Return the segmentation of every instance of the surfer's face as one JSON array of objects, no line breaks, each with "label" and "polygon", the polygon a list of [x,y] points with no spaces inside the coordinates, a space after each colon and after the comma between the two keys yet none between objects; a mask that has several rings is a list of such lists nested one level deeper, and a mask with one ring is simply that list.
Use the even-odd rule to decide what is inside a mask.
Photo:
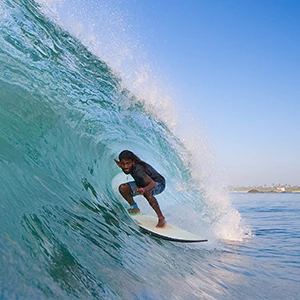
[{"label": "surfer's face", "polygon": [[125,174],[130,174],[133,168],[134,164],[132,160],[122,159],[120,162],[121,169],[122,169]]}]

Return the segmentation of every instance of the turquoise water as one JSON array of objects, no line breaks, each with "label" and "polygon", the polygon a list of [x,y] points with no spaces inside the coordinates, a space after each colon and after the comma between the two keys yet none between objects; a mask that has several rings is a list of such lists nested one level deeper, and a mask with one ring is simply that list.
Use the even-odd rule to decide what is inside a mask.
[{"label": "turquoise water", "polygon": [[[141,101],[107,61],[101,59],[86,48],[81,41],[44,15],[34,1],[3,0],[0,5],[0,183],[0,299],[266,299],[299,298],[299,223],[296,216],[299,211],[299,195],[293,195],[252,195],[229,195],[206,181],[206,173],[201,177],[195,164],[194,154],[174,132],[168,118],[161,118],[145,99]],[[162,241],[142,234],[127,214],[123,203],[112,187],[112,180],[120,171],[112,160],[122,149],[131,149],[157,169],[167,178],[167,189],[158,199],[168,220],[210,240],[207,244],[185,245]],[[145,213],[153,213],[145,203],[139,203]]]}]

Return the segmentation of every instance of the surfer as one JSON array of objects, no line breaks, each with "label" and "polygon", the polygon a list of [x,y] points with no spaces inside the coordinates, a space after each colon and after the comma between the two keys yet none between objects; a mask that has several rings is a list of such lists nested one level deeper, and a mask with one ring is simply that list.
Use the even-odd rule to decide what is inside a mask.
[{"label": "surfer", "polygon": [[114,160],[116,163],[122,170],[126,174],[130,174],[134,179],[134,181],[124,183],[119,186],[119,191],[125,200],[130,204],[130,208],[127,210],[131,214],[136,214],[140,212],[137,204],[134,200],[133,197],[138,195],[142,195],[146,198],[150,205],[156,213],[158,217],[158,222],[156,227],[164,227],[166,224],[165,218],[161,211],[158,203],[154,195],[160,194],[165,188],[165,178],[161,175],[150,165],[143,161],[132,152],[128,150],[123,150],[119,155],[119,161],[115,159]]}]

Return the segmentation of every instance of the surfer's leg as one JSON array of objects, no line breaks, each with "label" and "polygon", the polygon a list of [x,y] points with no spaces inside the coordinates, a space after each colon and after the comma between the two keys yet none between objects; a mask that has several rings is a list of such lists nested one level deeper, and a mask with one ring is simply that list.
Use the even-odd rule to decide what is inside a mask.
[{"label": "surfer's leg", "polygon": [[135,200],[134,202],[131,191],[129,184],[125,183],[119,186],[119,191],[120,193],[123,197],[130,205],[134,205],[135,204]]},{"label": "surfer's leg", "polygon": [[148,194],[144,194],[145,197],[148,201],[150,205],[154,210],[156,213],[158,217],[158,222],[156,226],[157,227],[164,227],[166,224],[165,218],[160,209],[158,202],[154,196],[155,195],[160,194],[165,189],[165,185],[164,185],[160,183],[156,182],[156,187]]},{"label": "surfer's leg", "polygon": [[166,224],[165,218],[161,211],[161,210],[157,201],[155,197],[150,193],[145,193],[144,196],[146,198],[150,205],[156,213],[158,217],[158,222],[156,226],[156,227],[160,227],[160,228],[165,226]]},{"label": "surfer's leg", "polygon": [[124,183],[119,186],[119,191],[123,198],[128,202],[131,207],[131,208],[128,209],[129,214],[130,213],[139,213],[140,211],[136,203],[133,199],[133,196],[130,185],[128,183]]}]

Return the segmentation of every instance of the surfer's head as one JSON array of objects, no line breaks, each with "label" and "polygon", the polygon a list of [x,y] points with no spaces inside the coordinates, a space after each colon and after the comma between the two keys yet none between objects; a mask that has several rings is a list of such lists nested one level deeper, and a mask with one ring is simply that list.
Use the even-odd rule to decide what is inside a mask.
[{"label": "surfer's head", "polygon": [[139,157],[138,157],[132,152],[128,150],[123,150],[119,155],[119,159],[120,161],[124,159],[125,160],[132,160],[137,162],[140,161]]},{"label": "surfer's head", "polygon": [[132,170],[135,165],[136,164],[141,162],[140,158],[138,157],[132,152],[128,150],[123,150],[119,155],[120,166],[124,173],[126,174],[130,174]]}]

